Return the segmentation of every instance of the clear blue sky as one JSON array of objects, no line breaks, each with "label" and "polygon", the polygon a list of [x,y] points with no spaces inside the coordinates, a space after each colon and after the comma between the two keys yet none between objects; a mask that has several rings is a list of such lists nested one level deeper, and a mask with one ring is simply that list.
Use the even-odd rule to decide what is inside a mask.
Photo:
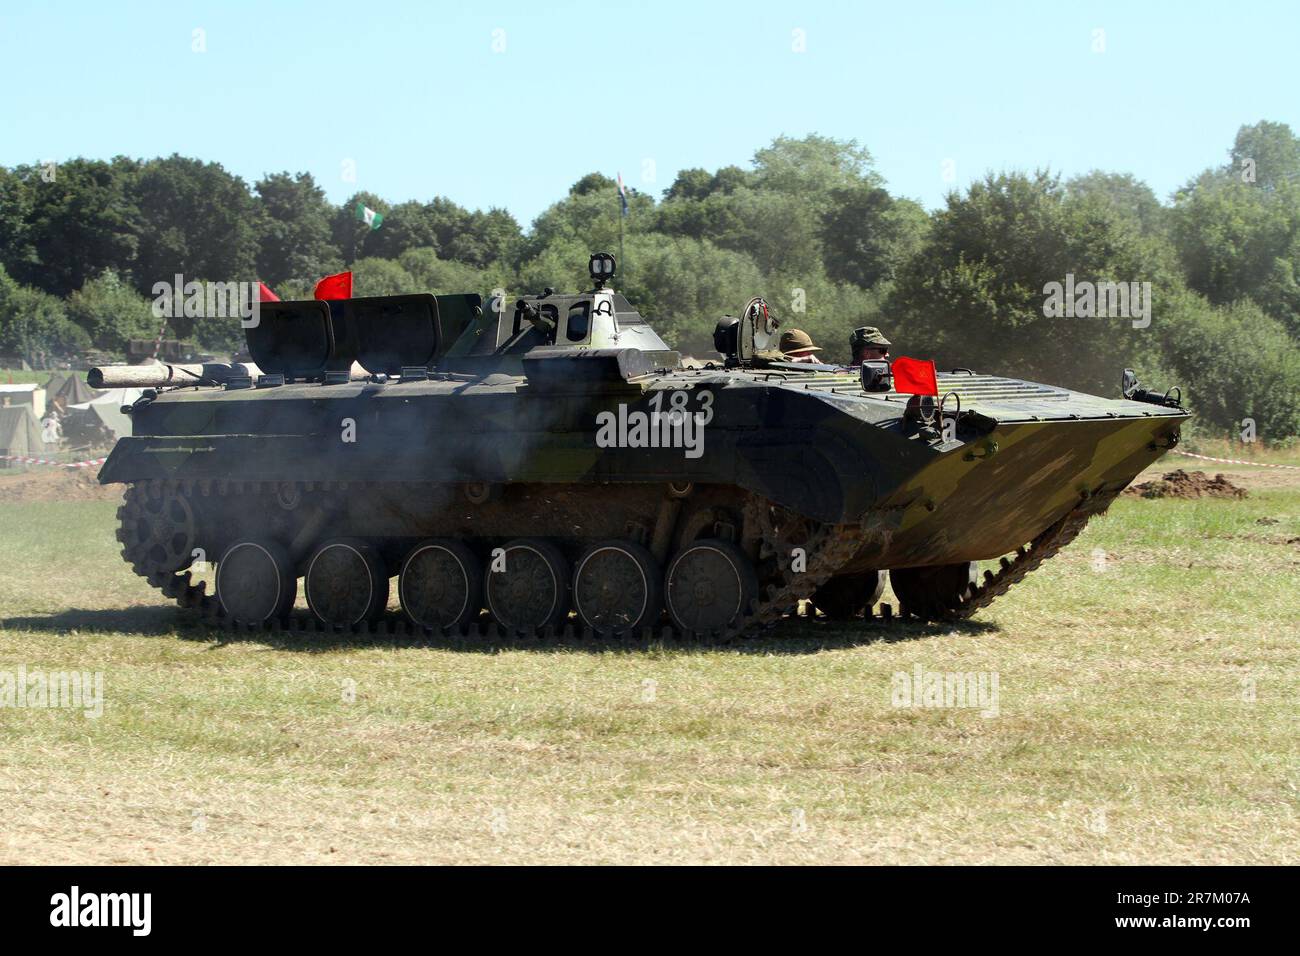
[{"label": "clear blue sky", "polygon": [[[1157,2],[824,3],[756,0],[728,5],[667,0],[643,3],[465,2],[50,2],[3,1],[0,11],[0,57],[6,81],[0,116],[0,165],[84,156],[185,154],[219,162],[251,182],[269,170],[311,171],[335,203],[364,188],[395,202],[444,194],[469,207],[505,206],[525,225],[587,171],[622,172],[629,185],[659,194],[682,167],[743,164],[774,136],[815,132],[866,144],[893,191],[938,206],[947,190],[993,169],[1049,167],[1069,175],[1097,168],[1134,173],[1163,197],[1196,172],[1224,161],[1237,126],[1267,118],[1300,128],[1300,4]],[[192,52],[194,29],[205,30],[206,53]],[[356,161],[356,183],[341,176],[345,158]],[[795,30],[804,30],[806,52],[794,52]],[[1097,29],[1104,30],[1105,52],[1092,51]],[[943,180],[944,160],[952,160],[956,182]]]}]

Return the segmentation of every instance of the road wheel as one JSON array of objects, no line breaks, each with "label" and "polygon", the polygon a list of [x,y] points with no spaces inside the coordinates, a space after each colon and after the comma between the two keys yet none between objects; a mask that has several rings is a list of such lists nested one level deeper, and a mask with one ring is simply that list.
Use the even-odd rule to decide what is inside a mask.
[{"label": "road wheel", "polygon": [[326,624],[350,627],[374,619],[383,613],[388,601],[389,579],[381,559],[372,547],[359,541],[343,539],[323,543],[314,553],[309,561],[304,579],[305,592],[308,605],[317,618]]},{"label": "road wheel", "polygon": [[497,622],[509,631],[527,633],[560,625],[568,614],[570,598],[570,572],[567,561],[554,545],[542,539],[517,539],[493,551],[485,578],[485,596],[489,611]]},{"label": "road wheel", "polygon": [[448,632],[463,630],[477,617],[482,605],[483,572],[480,563],[466,545],[453,540],[431,540],[418,544],[404,560],[399,579],[399,597],[404,612],[417,626],[441,629]]},{"label": "road wheel", "polygon": [[291,609],[297,594],[297,581],[284,549],[272,543],[247,540],[235,543],[226,550],[218,563],[215,582],[218,599],[226,615],[234,621],[244,624],[259,624],[283,618]]},{"label": "road wheel", "polygon": [[758,583],[752,564],[742,551],[730,542],[718,539],[702,539],[683,548],[670,563],[665,580],[665,599],[670,616],[677,627],[685,632],[708,633],[720,632],[737,623],[749,610],[758,593]]},{"label": "road wheel", "polygon": [[835,576],[823,583],[814,593],[810,602],[830,620],[845,621],[860,618],[879,601],[886,583],[886,573],[881,570]]},{"label": "road wheel", "polygon": [[662,578],[660,569],[647,549],[635,543],[614,540],[601,542],[591,546],[578,561],[574,571],[573,594],[575,609],[585,625],[600,633],[627,633],[655,623],[662,606]]},{"label": "road wheel", "polygon": [[960,606],[969,589],[979,582],[975,562],[962,562],[943,566],[894,569],[890,571],[890,582],[901,606],[902,613],[928,620],[936,620],[948,617]]}]

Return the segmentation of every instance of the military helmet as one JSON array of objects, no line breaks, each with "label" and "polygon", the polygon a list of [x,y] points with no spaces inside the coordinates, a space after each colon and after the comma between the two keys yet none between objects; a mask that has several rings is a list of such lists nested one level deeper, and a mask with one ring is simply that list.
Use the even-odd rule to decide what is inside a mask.
[{"label": "military helmet", "polygon": [[891,344],[876,327],[861,327],[856,329],[851,334],[849,340],[850,348],[862,345],[868,345],[888,348]]},{"label": "military helmet", "polygon": [[781,334],[778,347],[782,353],[802,351],[820,351],[821,349],[815,346],[810,336],[801,329],[788,329]]}]

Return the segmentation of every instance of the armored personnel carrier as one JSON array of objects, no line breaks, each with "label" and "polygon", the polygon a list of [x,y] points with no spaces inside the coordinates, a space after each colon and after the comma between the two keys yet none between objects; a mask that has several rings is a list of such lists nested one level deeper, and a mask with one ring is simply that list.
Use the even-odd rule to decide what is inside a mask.
[{"label": "armored personnel carrier", "polygon": [[[773,348],[777,323],[761,298],[718,325],[713,338],[725,360],[688,369],[622,295],[610,288],[614,257],[599,253],[591,259],[592,290],[578,294],[424,295],[266,303],[246,340],[255,365],[161,368],[159,384],[132,407],[133,436],[119,441],[100,473],[102,483],[127,483],[118,536],[132,569],[167,596],[217,622],[248,627],[419,628],[453,632],[549,632],[570,627],[622,634],[669,627],[680,633],[734,633],[780,619],[806,599],[833,619],[870,616],[889,574],[903,613],[922,618],[962,618],[983,607],[1064,546],[1143,469],[1176,443],[1186,414],[1176,396],[1143,390],[1128,372],[1118,401],[967,370],[938,375],[939,398],[894,392],[887,362],[857,368],[787,363]],[[214,595],[192,575],[195,562],[215,562]],[[125,371],[107,368],[91,377],[110,386]],[[1000,558],[1001,564],[977,578],[975,562]],[[301,589],[311,616],[294,606]]]}]

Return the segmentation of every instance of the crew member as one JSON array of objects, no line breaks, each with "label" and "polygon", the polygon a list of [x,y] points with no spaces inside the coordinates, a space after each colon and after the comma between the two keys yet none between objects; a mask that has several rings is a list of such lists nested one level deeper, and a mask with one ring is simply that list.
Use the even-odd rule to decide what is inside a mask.
[{"label": "crew member", "polygon": [[813,343],[813,341],[807,333],[799,329],[790,329],[783,332],[780,338],[778,347],[787,362],[819,364],[820,359],[814,354],[822,350]]},{"label": "crew member", "polygon": [[860,367],[864,361],[876,361],[888,359],[890,343],[876,327],[859,327],[852,332],[849,339],[852,355],[852,359],[849,367]]}]

